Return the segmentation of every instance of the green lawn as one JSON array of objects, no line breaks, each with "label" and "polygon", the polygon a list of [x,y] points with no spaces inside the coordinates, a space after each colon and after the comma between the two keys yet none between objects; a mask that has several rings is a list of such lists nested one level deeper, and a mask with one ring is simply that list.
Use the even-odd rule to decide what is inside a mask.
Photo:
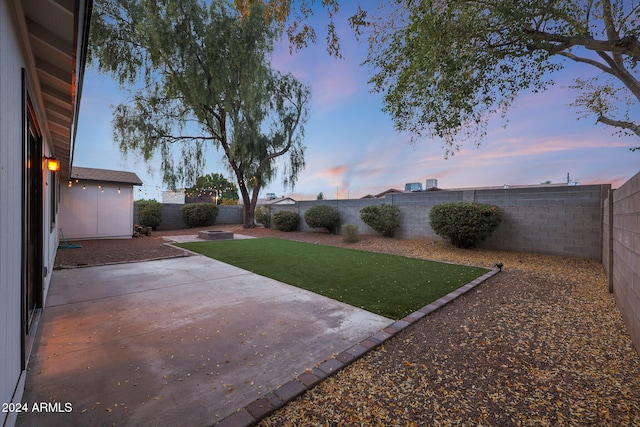
[{"label": "green lawn", "polygon": [[271,238],[198,242],[176,245],[187,249],[258,274],[323,295],[392,319],[399,319],[430,303],[487,272],[487,269],[455,265],[398,256]]}]

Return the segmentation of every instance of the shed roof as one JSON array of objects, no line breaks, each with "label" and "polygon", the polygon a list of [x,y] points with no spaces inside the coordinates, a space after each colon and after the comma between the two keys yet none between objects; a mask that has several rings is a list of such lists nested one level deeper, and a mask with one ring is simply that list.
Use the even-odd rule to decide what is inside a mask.
[{"label": "shed roof", "polygon": [[109,182],[136,185],[141,185],[143,184],[139,177],[133,172],[111,170],[90,168],[77,167],[73,166],[72,169],[70,179],[74,179],[90,181]]}]

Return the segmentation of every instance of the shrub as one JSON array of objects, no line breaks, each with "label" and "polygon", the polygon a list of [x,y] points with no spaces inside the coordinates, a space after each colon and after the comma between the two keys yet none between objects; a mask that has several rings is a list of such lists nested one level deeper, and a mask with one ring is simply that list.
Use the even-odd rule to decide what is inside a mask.
[{"label": "shrub", "polygon": [[136,204],[138,223],[142,226],[147,227],[151,227],[155,230],[159,226],[162,221],[161,204],[157,201],[152,199],[146,200],[143,199],[136,202]]},{"label": "shrub", "polygon": [[256,207],[254,215],[255,221],[261,224],[266,228],[271,228],[271,212],[270,207],[266,206],[261,207]]},{"label": "shrub", "polygon": [[281,211],[273,214],[273,223],[276,229],[283,231],[297,231],[300,217],[297,213],[293,212],[285,211]]},{"label": "shrub", "polygon": [[358,231],[358,227],[354,225],[350,224],[346,224],[342,226],[342,232],[343,242],[346,243],[355,243],[359,241]]},{"label": "shrub", "polygon": [[503,214],[503,210],[496,206],[484,204],[464,202],[452,202],[434,206],[431,210],[430,215],[430,221],[432,229],[440,236],[447,239],[453,244],[461,248],[468,248],[485,239],[496,229],[501,222]]},{"label": "shrub", "polygon": [[218,206],[212,203],[190,203],[181,207],[180,212],[183,220],[188,227],[200,227],[212,225],[214,224],[219,210]]},{"label": "shrub", "polygon": [[334,234],[337,230],[339,221],[339,215],[336,209],[326,205],[316,205],[307,210],[304,215],[305,221],[310,228],[324,228],[330,233]]},{"label": "shrub", "polygon": [[387,237],[392,237],[395,231],[400,225],[400,209],[396,206],[385,204],[367,206],[360,210],[360,217],[363,222],[372,228],[377,232]]}]

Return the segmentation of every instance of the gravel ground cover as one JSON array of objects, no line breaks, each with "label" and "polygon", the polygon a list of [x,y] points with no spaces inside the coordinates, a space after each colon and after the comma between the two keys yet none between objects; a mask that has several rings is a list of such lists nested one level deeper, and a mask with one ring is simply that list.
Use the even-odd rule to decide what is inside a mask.
[{"label": "gravel ground cover", "polygon": [[152,233],[152,236],[144,236],[128,239],[111,239],[72,241],[68,243],[79,244],[82,248],[66,249],[58,249],[54,265],[55,269],[92,266],[116,263],[123,263],[183,256],[185,252],[175,247],[168,245],[166,240],[158,233]]},{"label": "gravel ground cover", "polygon": [[[388,239],[376,236],[365,236],[356,244],[343,244],[340,237],[322,233],[284,232],[262,229],[246,230],[231,225],[224,228],[238,233],[256,236],[267,235],[322,244],[327,244],[486,267],[502,261],[503,271],[472,291],[414,324],[384,344],[263,420],[261,426],[316,426],[370,425],[413,426],[433,425],[536,426],[640,426],[640,357],[633,347],[612,295],[608,293],[603,267],[596,261],[501,251],[461,250],[441,242]],[[101,241],[100,248],[110,247],[126,262],[144,258],[143,254],[175,256],[181,252],[151,251],[151,246],[163,246],[161,236],[171,234],[191,234],[198,230],[180,230],[127,241]],[[82,249],[59,250],[58,255],[72,251],[86,264],[104,261],[104,254],[91,261],[90,244]]]}]

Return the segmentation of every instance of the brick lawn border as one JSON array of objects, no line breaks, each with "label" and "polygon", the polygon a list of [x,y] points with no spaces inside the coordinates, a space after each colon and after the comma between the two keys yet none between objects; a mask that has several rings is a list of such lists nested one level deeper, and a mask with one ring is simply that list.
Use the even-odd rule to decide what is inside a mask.
[{"label": "brick lawn border", "polygon": [[299,375],[294,379],[280,386],[276,389],[214,424],[215,427],[247,427],[256,425],[258,422],[286,404],[312,388],[326,378],[335,374],[411,325],[418,320],[437,310],[497,274],[500,270],[494,269],[472,281],[386,327],[377,333],[354,345],[330,359],[323,361],[311,370]]}]

